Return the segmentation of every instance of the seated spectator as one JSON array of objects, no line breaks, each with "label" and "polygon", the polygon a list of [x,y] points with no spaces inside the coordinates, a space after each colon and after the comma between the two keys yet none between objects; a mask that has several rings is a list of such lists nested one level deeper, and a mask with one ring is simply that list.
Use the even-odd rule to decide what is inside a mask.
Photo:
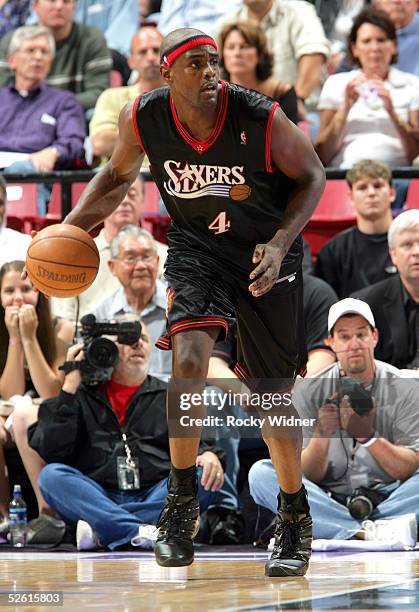
[{"label": "seated spectator", "polygon": [[398,47],[398,60],[396,65],[400,70],[414,74],[419,77],[419,17],[417,0],[405,0],[401,1],[393,0],[372,0],[375,7],[386,12],[395,26],[397,35]]},{"label": "seated spectator", "polygon": [[352,62],[358,61],[360,68],[347,73],[336,74],[329,77],[324,85],[319,101],[320,127],[315,147],[325,166],[348,168],[365,157],[366,150],[370,158],[385,162],[391,166],[408,166],[419,153],[419,140],[415,135],[419,126],[419,81],[417,77],[392,67],[397,55],[397,45],[394,25],[385,13],[369,8],[361,12],[355,20],[348,38],[348,49]]},{"label": "seated spectator", "polygon": [[[147,374],[151,350],[151,339],[144,325],[139,340],[131,345],[118,344],[119,360],[108,382],[94,387],[82,383],[79,370],[67,374],[60,396],[42,403],[40,407],[38,421],[28,432],[31,447],[49,464],[41,472],[39,482],[43,495],[64,520],[70,523],[78,523],[77,542],[79,550],[93,549],[101,545],[112,550],[126,544],[143,547],[151,546],[156,537],[156,526],[168,488],[172,490],[173,476],[169,477],[170,461],[168,430],[166,415],[166,384]],[[201,511],[207,507],[213,495],[222,483],[223,469],[219,459],[220,451],[202,439],[197,459],[198,471],[198,495]],[[67,360],[80,360],[82,356],[82,344],[69,348]],[[126,440],[121,437],[122,426]],[[135,465],[128,469],[131,459]]]},{"label": "seated spectator", "polygon": [[18,27],[24,25],[30,11],[30,0],[0,0],[0,39],[9,31]]},{"label": "seated spectator", "polygon": [[160,12],[158,19],[158,26],[163,35],[167,35],[170,32],[178,28],[189,27],[201,30],[209,35],[214,35],[217,20],[221,18],[230,10],[241,7],[241,0],[229,0],[228,3],[223,0],[163,0],[161,3]]},{"label": "seated spectator", "polygon": [[[394,66],[400,70],[406,72],[419,76],[419,20],[417,0],[372,0],[372,3],[375,8],[385,11],[394,25],[396,29],[398,52],[398,57]],[[338,71],[343,72],[351,69],[347,55],[339,65]]]},{"label": "seated spectator", "polygon": [[0,394],[5,400],[14,395],[23,395],[31,392],[37,397],[48,398],[56,395],[61,388],[63,377],[57,368],[62,362],[74,333],[73,325],[61,319],[51,317],[47,299],[34,288],[29,278],[22,279],[21,274],[24,268],[24,261],[13,261],[2,265],[0,272],[0,294],[1,298],[0,315]]},{"label": "seated spectator", "polygon": [[260,0],[256,3],[252,0],[243,0],[244,6],[226,16],[220,24],[220,31],[226,23],[247,20],[257,21],[267,35],[269,47],[274,56],[274,78],[282,82],[292,84],[295,88],[299,103],[299,119],[304,120],[308,111],[315,111],[323,74],[323,70],[329,51],[329,43],[324,33],[322,25],[314,7],[307,2],[296,0]]},{"label": "seated spectator", "polygon": [[[47,299],[33,287],[29,279],[22,280],[21,276],[24,265],[24,261],[13,261],[3,265],[0,272],[0,396],[5,400],[13,396],[27,394],[37,397],[48,398],[59,394],[64,377],[57,367],[63,362],[74,333],[73,325],[61,319],[51,317]],[[37,486],[36,479],[31,478],[33,472],[37,473],[36,456],[33,462],[31,457],[24,464],[34,489],[41,512],[49,512]],[[0,469],[0,490],[5,489],[2,485],[5,478],[5,471]],[[3,452],[0,445],[0,466],[4,461]],[[21,409],[29,414],[36,409],[33,405],[31,409]],[[0,499],[0,510],[2,504]]]},{"label": "seated spectator", "polygon": [[[33,6],[38,24],[50,29],[55,40],[56,46],[56,52],[47,81],[48,85],[57,87],[73,92],[85,111],[93,108],[99,95],[109,84],[110,73],[112,62],[103,34],[96,29],[73,21],[74,13],[76,4],[75,0],[65,0],[58,10],[55,2],[48,0],[33,0]],[[0,85],[7,85],[13,75],[7,61],[7,55],[11,38],[14,32],[9,32],[0,40]]]},{"label": "seated spectator", "polygon": [[27,249],[31,240],[30,236],[6,227],[7,219],[7,191],[6,182],[0,173],[0,268],[5,262],[16,260],[25,260]]},{"label": "seated spectator", "polygon": [[378,342],[375,353],[377,358],[399,368],[419,369],[419,318],[418,314],[419,296],[419,210],[415,209],[403,212],[393,220],[388,232],[388,241],[391,259],[398,270],[398,274],[355,293],[354,296],[367,302],[370,306],[374,315],[379,335]]},{"label": "seated spectator", "polygon": [[345,175],[350,191],[350,199],[356,214],[356,226],[347,229],[333,237],[319,252],[315,268],[316,275],[326,281],[334,290],[340,298],[348,297],[353,292],[390,277],[397,272],[389,256],[387,233],[392,221],[391,205],[395,198],[395,190],[392,186],[392,174],[390,168],[382,163],[369,160],[357,162]]},{"label": "seated spectator", "polygon": [[[317,376],[297,384],[294,391],[294,403],[301,417],[313,419],[316,424],[310,436],[305,432],[302,455],[302,468],[313,520],[313,534],[315,538],[336,539],[360,538],[370,540],[394,538],[393,526],[390,522],[384,538],[378,534],[371,520],[402,518],[403,523],[410,527],[412,519],[410,512],[419,520],[419,474],[418,469],[419,433],[419,388],[417,382],[402,378],[399,370],[388,364],[374,359],[374,350],[379,336],[371,310],[365,302],[348,298],[333,305],[329,310],[328,325],[331,345],[339,361]],[[249,473],[250,492],[257,503],[275,511],[279,491],[272,462],[265,460],[254,464]],[[354,409],[348,396],[339,391],[342,372],[369,392],[372,399],[367,413],[361,416]],[[349,501],[351,496],[363,494],[372,501],[372,512],[364,509]],[[414,546],[416,542],[416,526],[413,518],[414,542],[401,542]]]},{"label": "seated spectator", "polygon": [[[93,284],[79,296],[74,298],[51,298],[50,301],[53,313],[58,314],[64,318],[74,322],[78,313],[79,319],[89,313],[105,299],[116,292],[120,287],[120,283],[117,277],[112,274],[108,264],[110,257],[110,243],[120,230],[129,225],[135,225],[139,223],[140,216],[144,207],[144,185],[143,180],[140,175],[130,187],[123,201],[104,221],[103,228],[94,240],[98,248],[100,256],[100,263],[98,272]],[[159,258],[159,277],[162,278],[168,246],[155,240],[156,247]]]},{"label": "seated spectator", "polygon": [[[48,86],[45,81],[50,69],[55,50],[54,40],[49,30],[41,26],[25,26],[14,31],[10,43],[8,61],[14,75],[14,83],[0,88],[0,105],[2,109],[0,116],[0,151],[3,155],[0,165],[5,167],[5,173],[50,172],[55,169],[68,167],[71,163],[83,157],[83,144],[85,136],[85,125],[82,107],[72,93]],[[38,190],[38,215],[45,216],[46,204],[50,196],[50,187],[41,184]]]},{"label": "seated spectator", "polygon": [[298,119],[296,94],[293,86],[279,81],[272,77],[273,69],[273,56],[268,49],[266,36],[262,29],[256,23],[249,21],[247,22],[237,22],[226,25],[221,32],[219,52],[223,77],[229,81],[247,88],[256,90],[270,97],[279,103],[281,108],[291,121],[297,123]]},{"label": "seated spectator", "polygon": [[128,60],[130,67],[139,74],[136,84],[126,87],[111,88],[104,91],[98,98],[90,125],[90,137],[94,155],[108,157],[112,154],[118,133],[118,120],[121,110],[127,103],[132,101],[140,95],[162,86],[164,82],[160,74],[160,48],[162,37],[156,28],[144,26],[134,35],[131,44],[131,54]]},{"label": "seated spectator", "polygon": [[171,351],[163,351],[153,347],[166,328],[166,288],[163,282],[157,279],[159,264],[159,258],[155,241],[149,232],[135,225],[127,225],[112,240],[110,246],[110,259],[108,264],[112,273],[118,280],[120,284],[120,288],[101,303],[92,311],[98,320],[112,319],[125,313],[134,313],[141,317],[148,328],[153,348],[151,355],[150,368],[150,374],[167,381],[171,373]]}]

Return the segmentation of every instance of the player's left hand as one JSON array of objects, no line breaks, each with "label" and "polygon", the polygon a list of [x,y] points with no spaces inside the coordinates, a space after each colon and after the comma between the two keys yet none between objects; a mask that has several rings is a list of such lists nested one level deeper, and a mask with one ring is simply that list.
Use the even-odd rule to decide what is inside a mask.
[{"label": "player's left hand", "polygon": [[217,456],[212,451],[206,451],[196,458],[196,465],[203,467],[203,472],[201,480],[201,484],[206,491],[210,490],[214,492],[220,489],[224,482],[224,472],[221,464]]},{"label": "player's left hand", "polygon": [[254,297],[258,297],[268,292],[278,279],[280,267],[283,259],[286,254],[281,247],[266,243],[268,244],[258,244],[255,248],[252,261],[255,264],[260,264],[250,273],[250,278],[253,282],[249,285],[249,290]]}]

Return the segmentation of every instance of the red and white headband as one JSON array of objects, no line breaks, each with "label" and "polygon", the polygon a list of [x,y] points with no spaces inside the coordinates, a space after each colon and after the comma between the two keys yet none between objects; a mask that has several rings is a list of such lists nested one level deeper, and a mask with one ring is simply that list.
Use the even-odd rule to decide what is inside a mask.
[{"label": "red and white headband", "polygon": [[170,67],[173,63],[180,55],[193,48],[198,46],[205,45],[209,45],[213,47],[218,51],[217,45],[215,41],[212,37],[205,35],[194,35],[189,38],[180,42],[165,52],[161,57],[161,64],[165,65],[166,67]]}]

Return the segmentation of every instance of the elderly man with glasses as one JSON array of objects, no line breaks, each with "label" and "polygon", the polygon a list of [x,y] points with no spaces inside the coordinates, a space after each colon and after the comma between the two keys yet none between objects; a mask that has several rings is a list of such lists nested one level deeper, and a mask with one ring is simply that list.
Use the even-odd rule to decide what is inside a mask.
[{"label": "elderly man with glasses", "polygon": [[120,288],[95,308],[93,312],[97,319],[112,319],[126,313],[132,312],[140,316],[148,328],[150,335],[152,348],[150,362],[150,374],[164,380],[168,380],[171,372],[171,351],[159,351],[153,345],[165,331],[166,319],[166,285],[157,278],[159,269],[159,259],[156,243],[148,231],[135,225],[127,225],[113,239],[110,244],[110,260],[108,264],[112,273],[120,283]]}]

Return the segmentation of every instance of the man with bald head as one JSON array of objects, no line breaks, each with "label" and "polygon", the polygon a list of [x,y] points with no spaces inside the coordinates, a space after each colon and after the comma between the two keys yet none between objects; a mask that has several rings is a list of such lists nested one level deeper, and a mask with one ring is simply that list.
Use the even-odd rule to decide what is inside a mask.
[{"label": "man with bald head", "polygon": [[132,101],[139,95],[147,93],[164,84],[160,74],[160,57],[159,53],[162,37],[158,30],[152,26],[143,26],[134,36],[131,43],[131,54],[128,59],[129,68],[138,72],[138,79],[135,84],[127,87],[110,88],[104,91],[98,99],[89,128],[91,141],[94,155],[100,157],[108,157],[112,154],[118,134],[118,121],[119,113],[126,104]]},{"label": "man with bald head", "polygon": [[[161,44],[160,70],[166,86],[141,96],[122,110],[119,121],[119,136],[110,161],[88,186],[79,202],[65,220],[88,231],[117,207],[147,154],[153,176],[172,219],[168,234],[169,248],[165,271],[167,282],[167,329],[157,346],[172,350],[172,386],[168,395],[168,414],[171,427],[170,447],[172,464],[168,497],[158,524],[159,532],[155,550],[157,564],[164,566],[185,566],[193,562],[193,539],[199,524],[196,461],[201,431],[199,418],[204,415],[203,406],[190,406],[191,425],[181,430],[185,395],[203,394],[210,356],[216,339],[225,337],[228,328],[237,320],[238,338],[238,374],[255,386],[256,391],[286,389],[305,367],[306,357],[302,293],[302,242],[299,234],[310,217],[325,187],[324,170],[307,137],[286,118],[277,103],[259,93],[220,80],[218,51],[214,39],[199,30],[184,28],[170,33]],[[280,438],[268,429],[262,429],[280,484],[275,548],[265,570],[267,576],[301,576],[307,571],[311,549],[312,522],[301,476],[301,429]]]}]

